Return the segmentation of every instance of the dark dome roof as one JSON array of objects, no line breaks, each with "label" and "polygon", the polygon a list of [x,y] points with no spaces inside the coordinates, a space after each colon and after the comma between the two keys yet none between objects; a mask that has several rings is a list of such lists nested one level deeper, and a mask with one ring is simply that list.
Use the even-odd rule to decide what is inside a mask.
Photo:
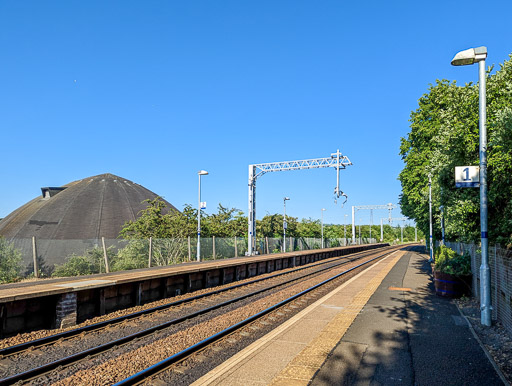
[{"label": "dark dome roof", "polygon": [[[129,220],[135,220],[139,212],[146,208],[145,199],[155,199],[157,195],[144,187],[124,178],[109,174],[102,174],[70,183],[61,187],[42,187],[42,196],[34,199],[16,210],[0,221],[0,236],[10,239],[31,238],[61,240],[80,239],[78,240],[103,238],[116,239],[124,223]],[[169,208],[175,208],[167,202]]]}]

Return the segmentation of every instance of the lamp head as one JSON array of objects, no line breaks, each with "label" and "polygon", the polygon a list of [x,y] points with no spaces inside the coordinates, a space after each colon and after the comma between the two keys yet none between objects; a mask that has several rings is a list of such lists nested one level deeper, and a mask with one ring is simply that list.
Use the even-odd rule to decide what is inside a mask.
[{"label": "lamp head", "polygon": [[206,175],[210,174],[208,172],[204,170],[200,170],[198,173],[198,175]]},{"label": "lamp head", "polygon": [[283,200],[286,201],[291,199],[288,197],[284,197]]},{"label": "lamp head", "polygon": [[458,52],[452,60],[451,64],[455,66],[471,65],[475,63],[486,59],[487,55],[487,47],[481,46],[482,47],[472,48]]}]

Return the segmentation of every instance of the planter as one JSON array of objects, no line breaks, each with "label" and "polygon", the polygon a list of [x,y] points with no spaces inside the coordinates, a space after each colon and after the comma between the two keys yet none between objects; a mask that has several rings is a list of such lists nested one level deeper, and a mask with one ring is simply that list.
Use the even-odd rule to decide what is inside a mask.
[{"label": "planter", "polygon": [[436,293],[439,296],[447,297],[452,298],[459,298],[463,296],[471,296],[471,291],[472,275],[457,276],[445,273],[438,271],[434,271],[434,282]]}]

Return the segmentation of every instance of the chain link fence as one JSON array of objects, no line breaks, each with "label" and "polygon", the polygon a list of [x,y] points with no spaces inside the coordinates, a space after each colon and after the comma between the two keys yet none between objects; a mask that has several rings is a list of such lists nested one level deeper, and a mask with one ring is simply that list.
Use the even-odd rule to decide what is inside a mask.
[{"label": "chain link fence", "polygon": [[[491,292],[492,318],[502,323],[511,334],[512,332],[512,250],[501,248],[499,245],[489,246],[489,264],[491,280]],[[479,245],[454,242],[445,242],[446,246],[460,254],[467,252],[471,255],[472,276],[472,290],[475,297],[480,298],[480,277],[481,251]]]},{"label": "chain link fence", "polygon": [[[99,273],[125,269],[177,264],[196,260],[197,252],[197,238],[188,238],[180,239],[153,239],[135,240],[113,239],[59,240],[51,239],[13,239],[9,241],[20,252],[27,274],[33,273],[38,276],[34,269],[34,261],[39,270],[51,272],[55,266],[61,266],[74,257],[86,257],[96,262],[94,270]],[[200,242],[201,260],[208,260],[221,259],[245,256],[247,249],[247,239],[242,237],[221,238],[217,237],[201,237]],[[286,252],[318,249],[322,248],[322,238],[302,238],[286,237]],[[284,238],[274,238],[264,237],[256,239],[256,251],[260,254],[280,253],[284,251]],[[339,247],[353,244],[351,238],[327,238],[323,240],[323,248]],[[375,243],[377,239],[359,238],[355,240],[355,244],[362,244]]]}]

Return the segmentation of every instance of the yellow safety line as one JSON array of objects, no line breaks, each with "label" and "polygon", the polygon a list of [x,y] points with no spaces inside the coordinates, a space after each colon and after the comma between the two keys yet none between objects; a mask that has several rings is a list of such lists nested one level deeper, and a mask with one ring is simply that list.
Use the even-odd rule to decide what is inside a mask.
[{"label": "yellow safety line", "polygon": [[349,306],[340,311],[334,318],[320,333],[310,344],[306,347],[272,380],[271,385],[277,386],[286,385],[307,385],[325,361],[329,354],[342,338],[359,313],[379,286],[382,281],[405,252],[397,254],[374,278],[370,280],[366,286],[354,297]]}]

